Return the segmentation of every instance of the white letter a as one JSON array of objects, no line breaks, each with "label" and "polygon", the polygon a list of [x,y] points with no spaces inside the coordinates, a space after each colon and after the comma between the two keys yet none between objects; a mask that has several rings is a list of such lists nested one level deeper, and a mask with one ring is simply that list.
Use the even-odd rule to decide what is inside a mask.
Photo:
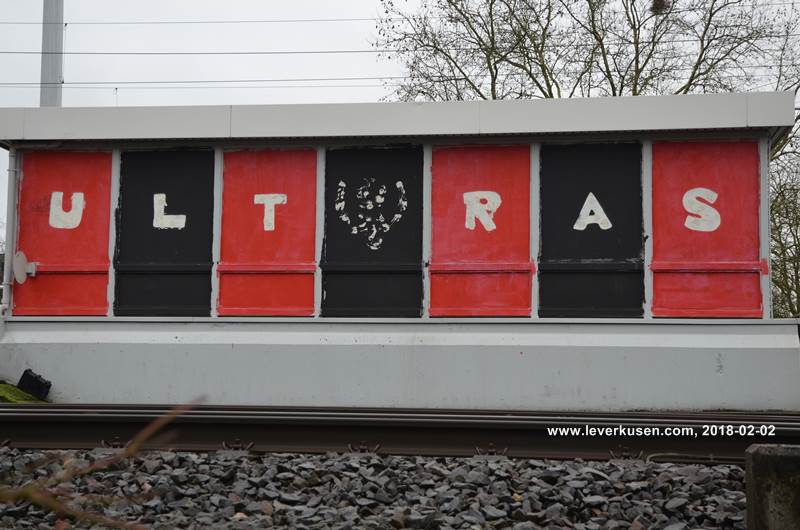
[{"label": "white letter a", "polygon": [[589,224],[597,224],[603,230],[607,230],[611,228],[612,224],[606,215],[602,207],[592,192],[590,192],[585,201],[573,228],[575,230],[584,231]]}]

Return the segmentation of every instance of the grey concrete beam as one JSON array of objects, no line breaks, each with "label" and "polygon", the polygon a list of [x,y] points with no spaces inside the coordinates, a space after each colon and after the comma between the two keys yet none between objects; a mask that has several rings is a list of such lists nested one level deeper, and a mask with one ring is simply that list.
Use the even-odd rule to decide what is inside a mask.
[{"label": "grey concrete beam", "polygon": [[799,410],[800,399],[797,326],[795,321],[739,321],[735,324],[681,322],[559,323],[544,321],[471,322],[424,319],[388,322],[344,322],[333,319],[307,319],[303,322],[231,321],[227,319],[199,322],[106,320],[90,321],[7,321],[0,342],[0,377],[12,378],[28,367],[53,381],[52,401],[70,403],[182,403],[204,395],[207,403],[238,405],[365,407],[602,411],[641,410]]},{"label": "grey concrete beam", "polygon": [[800,529],[800,446],[755,444],[747,449],[746,458],[747,529],[754,530]]}]

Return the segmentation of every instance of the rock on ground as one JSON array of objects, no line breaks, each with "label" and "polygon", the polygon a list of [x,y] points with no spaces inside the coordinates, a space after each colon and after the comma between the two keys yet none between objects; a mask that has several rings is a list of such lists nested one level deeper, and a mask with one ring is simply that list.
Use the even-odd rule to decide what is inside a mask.
[{"label": "rock on ground", "polygon": [[[589,530],[628,529],[690,530],[703,528],[744,529],[745,519],[744,469],[733,465],[706,466],[650,463],[639,460],[613,460],[605,462],[529,460],[492,457],[458,458],[409,457],[356,454],[299,455],[295,454],[250,455],[244,452],[224,451],[213,453],[147,452],[104,470],[78,477],[58,490],[71,506],[118,520],[136,522],[153,529],[346,528],[393,529],[499,528],[512,530],[559,529]],[[0,487],[19,487],[62,472],[67,467],[82,467],[111,454],[111,450],[47,452],[0,448]],[[27,503],[0,504],[0,529],[105,528],[69,519],[60,522],[54,514]]]}]

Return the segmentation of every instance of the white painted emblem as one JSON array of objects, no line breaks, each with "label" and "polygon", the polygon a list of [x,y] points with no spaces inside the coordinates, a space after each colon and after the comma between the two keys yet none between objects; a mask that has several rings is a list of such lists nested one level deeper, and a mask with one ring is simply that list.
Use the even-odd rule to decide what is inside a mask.
[{"label": "white painted emblem", "polygon": [[721,225],[721,217],[718,211],[710,205],[698,200],[699,197],[711,204],[715,203],[718,194],[712,190],[705,188],[694,188],[687,191],[684,195],[682,201],[684,207],[686,211],[694,215],[689,215],[685,218],[684,225],[691,230],[703,232],[713,232]]},{"label": "white painted emblem", "polygon": [[81,192],[71,193],[71,207],[69,211],[64,211],[63,206],[63,192],[52,192],[50,201],[49,220],[49,225],[54,228],[59,229],[76,229],[80,224],[85,205],[84,194]]},{"label": "white painted emblem", "polygon": [[264,206],[263,227],[264,231],[275,231],[275,206],[281,204],[287,204],[287,194],[255,194],[253,201],[254,204],[260,204]]},{"label": "white painted emblem", "polygon": [[493,191],[474,191],[464,193],[463,198],[466,209],[466,214],[465,227],[470,230],[475,230],[477,218],[486,231],[490,232],[496,229],[496,225],[493,220],[493,216],[502,203],[501,195]]},{"label": "white painted emblem", "polygon": [[159,193],[153,195],[153,227],[159,229],[183,229],[186,224],[186,215],[180,214],[166,214],[165,209],[167,205],[166,194]]},{"label": "white painted emblem", "polygon": [[589,224],[597,224],[603,230],[607,230],[611,228],[612,224],[594,194],[590,192],[587,197],[576,221],[572,229],[581,231],[585,230]]},{"label": "white painted emblem", "polygon": [[[349,212],[347,206],[347,184],[340,180],[338,184],[334,209],[338,214],[338,219],[349,226],[353,235],[362,234],[366,236],[366,246],[372,250],[379,250],[384,241],[383,237],[402,217],[408,206],[404,184],[399,180],[394,183],[398,194],[396,203],[387,204],[388,195],[389,191],[385,185],[380,185],[376,191],[371,190],[375,182],[375,178],[363,178],[364,183],[355,190],[355,210]],[[394,212],[389,211],[393,207]]]}]

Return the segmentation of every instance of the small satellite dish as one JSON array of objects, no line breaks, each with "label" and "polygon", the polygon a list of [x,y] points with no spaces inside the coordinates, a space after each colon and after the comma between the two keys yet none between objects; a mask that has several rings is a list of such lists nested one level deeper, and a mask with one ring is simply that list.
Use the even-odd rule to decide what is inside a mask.
[{"label": "small satellite dish", "polygon": [[26,281],[28,276],[35,276],[36,268],[36,263],[30,263],[23,251],[18,251],[14,256],[12,266],[14,277],[17,283],[22,284]]}]

